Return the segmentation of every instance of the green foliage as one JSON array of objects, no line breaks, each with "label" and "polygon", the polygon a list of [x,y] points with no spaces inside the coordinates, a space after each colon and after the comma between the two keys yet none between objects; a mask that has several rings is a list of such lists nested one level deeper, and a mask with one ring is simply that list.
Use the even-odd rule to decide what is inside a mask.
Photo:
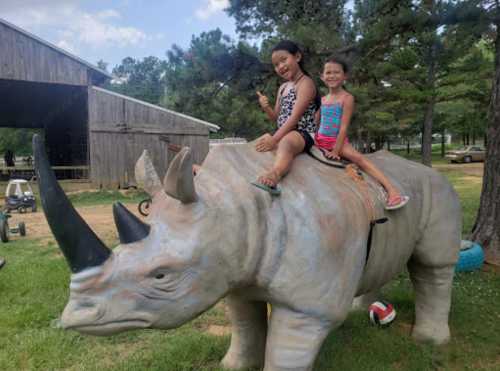
[{"label": "green foliage", "polygon": [[235,44],[219,30],[214,30],[193,38],[187,51],[175,45],[167,54],[168,58],[165,73],[165,81],[168,89],[161,103],[167,107],[219,125],[223,131],[219,135],[251,138],[271,129],[271,126],[259,108],[255,92],[264,84],[263,76],[267,73],[266,67],[259,61],[257,49],[243,42]]},{"label": "green foliage", "polygon": [[154,104],[158,104],[164,93],[165,88],[163,80],[163,76],[165,68],[165,62],[156,57],[151,56],[144,58],[141,62],[130,57],[125,58],[120,65],[113,69],[113,73],[117,78],[115,82],[107,85],[107,88],[126,95]]},{"label": "green foliage", "polygon": [[[216,136],[240,136],[252,138],[275,127],[258,108],[255,91],[260,90],[273,100],[280,82],[270,64],[271,49],[277,41],[285,38],[297,41],[304,51],[306,67],[320,90],[324,91],[319,77],[325,58],[333,54],[344,54],[353,66],[348,89],[355,95],[357,106],[350,135],[382,141],[390,137],[408,138],[422,132],[425,113],[430,105],[435,107],[431,122],[426,127],[439,132],[446,130],[455,134],[483,136],[491,87],[493,47],[488,29],[492,10],[487,0],[472,0],[468,2],[445,1],[355,0],[353,11],[347,10],[346,1],[325,0],[277,2],[273,0],[231,0],[226,12],[235,19],[238,33],[244,39],[262,41],[259,47],[250,45],[247,41],[234,41],[217,29],[193,37],[189,46],[185,49],[175,45],[168,52],[166,61],[151,56],[141,61],[126,57],[112,72],[119,78],[108,87],[121,93],[175,110],[220,125],[223,129]],[[104,61],[98,61],[101,68],[107,67]]]},{"label": "green foliage", "polygon": [[40,130],[30,129],[0,128],[0,154],[2,158],[6,150],[9,149],[14,152],[15,156],[26,156],[32,154],[31,141],[33,135],[40,132]]}]

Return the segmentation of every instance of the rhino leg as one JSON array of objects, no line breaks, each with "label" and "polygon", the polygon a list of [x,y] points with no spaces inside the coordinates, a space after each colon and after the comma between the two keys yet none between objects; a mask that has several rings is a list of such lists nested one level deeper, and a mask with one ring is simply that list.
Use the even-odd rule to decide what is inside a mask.
[{"label": "rhino leg", "polygon": [[415,322],[412,333],[413,338],[419,341],[427,341],[437,344],[443,344],[449,341],[450,335],[448,319],[451,303],[451,295],[455,264],[458,258],[461,232],[461,217],[460,206],[453,192],[444,192],[434,195],[439,202],[440,207],[433,208],[422,238],[414,251],[408,264],[408,268],[415,291]]},{"label": "rhino leg", "polygon": [[232,325],[232,332],[230,348],[221,362],[223,367],[229,369],[236,369],[256,367],[263,367],[264,361],[267,327],[267,304],[263,302],[247,301],[238,296],[232,295],[228,295],[225,300],[228,307],[229,315]]},{"label": "rhino leg", "polygon": [[408,264],[408,268],[415,292],[415,320],[412,335],[417,341],[430,342],[437,344],[443,344],[449,341],[450,335],[448,320],[451,302],[452,283],[454,272],[455,259],[451,258],[451,262],[445,266],[434,265],[430,265],[428,260],[425,264],[413,257]]},{"label": "rhino leg", "polygon": [[314,362],[324,340],[332,327],[332,322],[325,319],[319,319],[303,313],[298,313],[286,308],[273,306],[271,314],[270,325],[267,339],[265,365],[264,371],[307,371],[312,370]]}]

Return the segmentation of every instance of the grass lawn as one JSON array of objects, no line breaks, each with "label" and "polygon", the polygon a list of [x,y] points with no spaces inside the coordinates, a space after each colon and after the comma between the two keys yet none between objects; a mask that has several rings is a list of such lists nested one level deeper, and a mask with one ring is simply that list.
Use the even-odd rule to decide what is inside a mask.
[{"label": "grass lawn", "polygon": [[[0,370],[219,370],[218,362],[223,356],[229,344],[229,336],[212,336],[205,330],[211,325],[228,325],[221,306],[217,306],[189,324],[173,331],[146,330],[126,333],[106,338],[84,336],[77,333],[60,329],[57,320],[63,310],[68,295],[69,271],[55,245],[42,244],[37,240],[17,239],[5,244],[0,244],[0,254],[9,262],[0,272]],[[484,271],[456,275],[453,291],[453,301],[450,322],[452,337],[450,344],[440,347],[414,343],[409,336],[414,311],[412,289],[407,275],[403,274],[384,288],[385,297],[394,304],[398,313],[397,319],[390,327],[382,329],[370,326],[366,312],[353,312],[341,328],[331,333],[323,347],[314,370],[382,370],[500,370],[500,276]],[[478,207],[481,179],[474,179],[455,170],[444,172],[459,192],[464,210],[464,233],[470,230]],[[75,204],[83,205],[113,202],[117,195],[104,193],[92,194],[72,195]],[[132,194],[118,197],[142,198],[144,194]]]}]

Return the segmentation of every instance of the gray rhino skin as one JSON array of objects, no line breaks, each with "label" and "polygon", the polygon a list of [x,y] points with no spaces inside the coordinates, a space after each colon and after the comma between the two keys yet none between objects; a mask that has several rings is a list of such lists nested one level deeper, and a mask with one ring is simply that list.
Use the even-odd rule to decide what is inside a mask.
[{"label": "gray rhino skin", "polygon": [[[119,236],[123,243],[112,251],[108,251],[98,266],[73,267],[69,299],[61,319],[64,328],[94,335],[108,335],[127,330],[145,328],[171,329],[180,326],[209,309],[222,298],[226,299],[232,326],[231,345],[221,364],[227,368],[262,367],[266,370],[310,370],[326,335],[344,321],[356,296],[375,292],[407,266],[415,289],[415,322],[412,335],[415,339],[442,344],[449,339],[448,319],[452,281],[460,243],[461,211],[457,195],[444,177],[432,169],[385,152],[378,152],[368,157],[387,174],[389,178],[411,198],[405,208],[385,213],[389,221],[375,227],[371,251],[366,267],[367,239],[371,216],[361,188],[342,170],[327,166],[303,154],[294,161],[293,168],[281,184],[281,197],[274,197],[250,184],[257,174],[271,165],[274,155],[257,153],[251,145],[220,145],[211,150],[193,183],[189,150],[184,150],[174,159],[164,182],[165,193],[148,158],[138,164],[138,176],[154,197],[148,223],[135,239]],[[377,218],[384,215],[381,188],[365,175]],[[126,235],[128,227],[118,220],[119,233]],[[269,319],[266,302],[273,306]]]}]

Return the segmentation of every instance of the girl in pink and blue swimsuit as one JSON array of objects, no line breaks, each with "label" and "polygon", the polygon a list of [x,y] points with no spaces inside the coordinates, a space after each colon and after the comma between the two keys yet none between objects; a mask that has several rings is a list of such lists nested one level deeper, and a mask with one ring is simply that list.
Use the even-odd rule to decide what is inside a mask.
[{"label": "girl in pink and blue swimsuit", "polygon": [[342,157],[358,165],[361,169],[381,183],[387,193],[386,209],[391,210],[397,209],[403,207],[408,201],[410,197],[402,195],[386,176],[368,159],[352,147],[347,138],[347,131],[354,109],[354,97],[343,88],[344,83],[347,77],[348,68],[346,63],[341,58],[331,58],[325,63],[321,78],[329,90],[329,94],[321,99],[320,121],[320,126],[318,131],[315,136],[315,145],[320,148],[325,156],[330,159],[338,160]]}]

